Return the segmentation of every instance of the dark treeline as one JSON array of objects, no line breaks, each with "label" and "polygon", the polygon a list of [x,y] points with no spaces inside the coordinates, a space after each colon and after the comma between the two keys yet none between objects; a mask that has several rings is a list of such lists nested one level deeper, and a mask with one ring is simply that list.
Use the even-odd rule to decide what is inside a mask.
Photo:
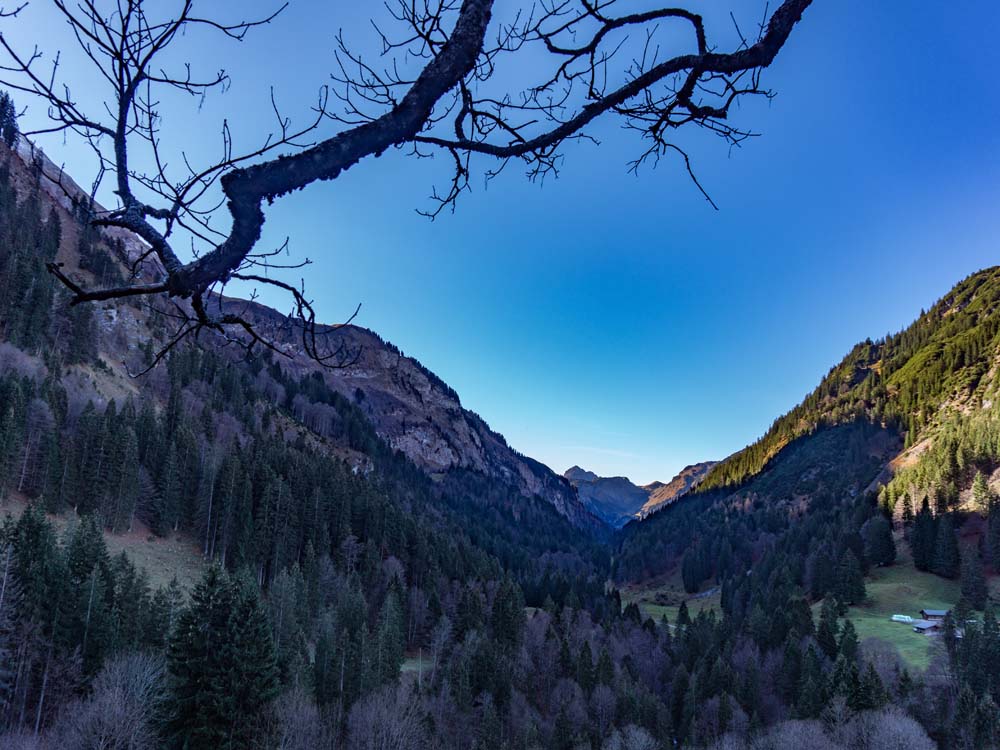
[{"label": "dark treeline", "polygon": [[[763,747],[837,747],[926,746],[925,731],[944,748],[995,748],[1000,727],[999,694],[989,666],[976,662],[974,649],[982,649],[991,665],[1000,641],[992,609],[977,617],[987,602],[980,561],[972,550],[962,565],[963,599],[945,622],[944,648],[924,674],[911,674],[891,644],[872,641],[860,644],[850,620],[840,619],[849,605],[862,603],[866,596],[864,575],[870,567],[895,564],[896,550],[888,510],[874,494],[858,493],[877,473],[880,463],[866,447],[880,438],[878,429],[862,423],[824,430],[794,442],[770,468],[738,491],[715,491],[692,496],[645,523],[627,526],[616,555],[615,576],[623,580],[654,575],[680,565],[685,585],[692,592],[708,585],[721,586],[723,641],[701,652],[734,690],[716,689],[715,697],[728,706],[723,715],[747,721],[736,734],[746,736],[749,727],[770,725]],[[958,519],[950,511],[937,516],[926,506],[903,525],[918,567],[948,576],[958,576],[959,548],[955,530]],[[863,727],[850,726],[875,709],[884,712],[879,720]],[[754,647],[751,658],[729,649],[740,643]],[[728,738],[719,747],[744,747],[743,740]],[[703,710],[713,694],[710,688],[696,704]],[[852,732],[874,732],[865,741]],[[819,617],[814,620],[813,605],[820,602]]]},{"label": "dark treeline", "polygon": [[[883,465],[872,445],[894,443],[891,434],[864,423],[825,429],[793,442],[770,468],[738,491],[721,489],[693,494],[674,504],[667,514],[659,513],[640,523],[633,522],[623,529],[617,546],[613,574],[616,581],[646,580],[680,567],[686,589],[693,594],[705,584],[721,585],[727,580],[745,575],[780,536],[798,527],[802,518],[821,518],[824,509],[846,501],[870,483]],[[845,553],[862,559],[862,541],[845,532],[827,544],[817,535],[807,569],[820,571],[815,581],[810,577],[808,589],[813,598],[821,598],[831,589],[827,574],[836,569]],[[827,520],[830,535],[838,531],[834,522]]]}]

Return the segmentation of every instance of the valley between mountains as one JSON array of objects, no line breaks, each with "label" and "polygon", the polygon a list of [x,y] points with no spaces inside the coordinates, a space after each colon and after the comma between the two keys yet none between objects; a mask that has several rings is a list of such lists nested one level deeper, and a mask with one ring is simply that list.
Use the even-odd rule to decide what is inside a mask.
[{"label": "valley between mountains", "polygon": [[[134,237],[86,225],[87,195],[24,142],[17,152],[0,146],[0,486],[6,518],[0,531],[0,605],[0,728],[46,737],[52,746],[80,729],[66,717],[95,716],[117,670],[147,674],[167,716],[201,715],[193,704],[211,698],[243,743],[299,725],[317,747],[716,747],[757,730],[850,744],[873,724],[908,732],[917,747],[986,747],[999,728],[993,693],[1000,689],[1000,630],[992,613],[1000,561],[1000,268],[971,274],[900,333],[859,343],[756,442],[726,458],[687,467],[669,482],[640,486],[573,467],[561,475],[510,446],[439,377],[372,331],[353,325],[334,331],[357,357],[343,369],[324,369],[302,354],[286,316],[255,303],[219,297],[212,304],[240,308],[278,347],[250,355],[211,337],[175,349],[161,365],[136,378],[171,336],[169,310],[158,302],[69,306],[44,264],[55,263],[80,283],[121,281],[144,246]],[[926,636],[891,615],[919,616],[921,609],[946,611]],[[400,744],[370,744],[371,726],[397,726]],[[184,693],[178,686],[197,669],[206,694]]]}]

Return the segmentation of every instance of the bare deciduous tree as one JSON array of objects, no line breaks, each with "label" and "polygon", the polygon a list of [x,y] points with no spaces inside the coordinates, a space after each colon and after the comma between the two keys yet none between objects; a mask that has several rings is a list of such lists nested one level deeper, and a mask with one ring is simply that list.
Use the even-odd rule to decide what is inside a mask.
[{"label": "bare deciduous tree", "polygon": [[[219,293],[231,279],[276,287],[291,295],[293,314],[305,353],[327,366],[343,365],[348,352],[324,342],[302,285],[275,278],[270,272],[304,265],[279,263],[276,250],[258,249],[267,204],[318,181],[331,180],[366,158],[400,147],[416,158],[442,153],[455,166],[445,188],[433,194],[430,217],[452,207],[468,185],[476,157],[494,162],[483,170],[488,178],[519,161],[533,180],[555,172],[567,142],[590,138],[589,128],[599,117],[614,116],[639,135],[641,143],[631,168],[676,153],[694,180],[688,156],[671,136],[686,125],[705,129],[736,145],[752,134],[729,118],[737,101],[750,96],[772,96],[761,84],[761,71],[772,63],[812,0],[784,0],[752,35],[739,32],[736,47],[722,52],[711,42],[702,16],[689,9],[667,6],[619,13],[617,0],[544,0],[515,6],[513,14],[502,19],[493,0],[393,0],[388,6],[392,28],[377,27],[383,61],[376,63],[338,37],[333,89],[322,87],[307,119],[295,126],[271,98],[275,128],[257,147],[237,153],[229,124],[222,125],[222,153],[214,163],[195,167],[184,158],[179,167],[166,158],[163,138],[172,136],[157,107],[164,89],[200,96],[227,83],[225,71],[201,77],[188,65],[172,68],[168,51],[194,29],[240,40],[273,20],[283,7],[262,18],[229,22],[197,12],[195,0],[176,0],[171,9],[141,0],[52,2],[74,33],[82,51],[109,86],[104,112],[87,112],[72,95],[58,63],[0,33],[0,84],[46,103],[51,124],[25,135],[71,133],[93,148],[100,165],[93,191],[106,176],[114,180],[116,207],[93,215],[93,225],[127,229],[142,238],[149,248],[133,263],[130,283],[110,288],[85,288],[56,264],[49,269],[72,292],[72,304],[156,295],[175,301],[176,330],[156,361],[181,339],[207,329],[245,347],[270,346],[241,310],[223,306]],[[531,55],[534,81],[507,91],[503,83],[512,58]],[[190,236],[197,244],[195,259],[183,262],[174,247],[179,236]],[[144,281],[141,266],[154,257],[153,281]],[[20,7],[5,12],[12,29]],[[688,41],[679,46],[677,29],[686,29]]]},{"label": "bare deciduous tree", "polygon": [[347,747],[351,750],[416,750],[426,746],[419,699],[414,690],[405,683],[395,686],[388,686],[359,700],[350,711],[347,724]]},{"label": "bare deciduous tree", "polygon": [[335,734],[324,722],[317,707],[308,694],[301,687],[296,687],[281,696],[277,702],[278,729],[276,739],[276,750],[323,750],[336,747]]},{"label": "bare deciduous tree", "polygon": [[604,744],[604,750],[656,750],[660,744],[643,728],[635,725],[629,725],[620,730],[615,730]]},{"label": "bare deciduous tree", "polygon": [[163,682],[163,665],[159,659],[145,654],[128,654],[113,658],[95,678],[91,695],[84,700],[71,704],[63,711],[60,723],[52,732],[58,737],[57,746],[69,750],[96,748],[108,750],[151,750],[159,745],[157,730],[164,699]]}]

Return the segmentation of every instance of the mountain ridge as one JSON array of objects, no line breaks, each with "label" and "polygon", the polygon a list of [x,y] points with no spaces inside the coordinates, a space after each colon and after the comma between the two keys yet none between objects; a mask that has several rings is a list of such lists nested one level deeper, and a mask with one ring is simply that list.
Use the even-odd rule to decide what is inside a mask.
[{"label": "mountain ridge", "polygon": [[563,476],[575,487],[580,498],[595,515],[614,528],[621,528],[631,520],[644,518],[662,508],[687,493],[697,485],[716,462],[708,461],[687,466],[667,483],[657,481],[644,485],[636,485],[625,476],[603,477],[575,465],[564,472]]},{"label": "mountain ridge", "polygon": [[698,491],[737,486],[759,473],[792,440],[822,427],[860,419],[891,424],[907,434],[907,449],[920,439],[926,429],[936,426],[941,408],[982,399],[982,389],[993,380],[1000,354],[1000,267],[993,266],[966,276],[901,332],[876,340],[869,338],[856,344],[795,407],[776,419],[759,439],[715,466],[701,485]]},{"label": "mountain ridge", "polygon": [[[899,524],[910,523],[921,504],[928,503],[935,518],[990,514],[1000,467],[1000,267],[990,267],[966,276],[903,330],[880,339],[866,339],[855,345],[799,404],[776,420],[760,439],[713,467],[704,481],[669,512],[626,525],[618,541],[616,580],[642,580],[683,567],[688,588],[693,591],[709,576],[720,577],[716,556],[724,557],[726,574],[753,566],[760,546],[773,543],[774,533],[794,533],[797,520],[814,514],[841,513],[849,498],[859,500],[858,517],[875,510]],[[732,549],[719,547],[719,530],[739,525],[745,538],[731,538]],[[813,587],[815,597],[822,596],[822,586]],[[743,558],[733,567],[732,556]]]},{"label": "mountain ridge", "polygon": [[[320,327],[320,333],[338,335],[349,350],[358,351],[358,360],[346,368],[327,369],[302,354],[288,316],[255,301],[218,296],[212,301],[224,310],[236,308],[289,357],[278,357],[283,368],[296,377],[319,376],[329,387],[359,407],[388,446],[404,454],[433,479],[455,470],[477,472],[507,484],[519,494],[541,497],[577,527],[601,534],[602,523],[587,510],[570,484],[546,466],[516,451],[477,414],[463,407],[458,394],[437,375],[373,331],[356,325]],[[58,213],[62,235],[56,259],[70,278],[79,281],[94,274],[79,255],[82,233],[77,216],[90,201],[87,193],[39,150],[23,137],[15,151],[0,143],[0,156],[8,162],[12,183],[18,195],[28,195],[36,184],[44,195],[47,209]],[[138,343],[164,341],[162,321],[145,318],[142,308],[132,302],[92,306],[104,363],[113,378],[115,393],[135,392],[136,383],[127,373],[142,370],[147,356]],[[102,229],[98,234],[112,259],[103,263],[125,269],[148,249],[140,239],[120,229]],[[329,416],[310,406],[313,422],[321,426]],[[148,261],[137,280],[148,280],[157,268]],[[276,394],[281,386],[269,384]]]}]

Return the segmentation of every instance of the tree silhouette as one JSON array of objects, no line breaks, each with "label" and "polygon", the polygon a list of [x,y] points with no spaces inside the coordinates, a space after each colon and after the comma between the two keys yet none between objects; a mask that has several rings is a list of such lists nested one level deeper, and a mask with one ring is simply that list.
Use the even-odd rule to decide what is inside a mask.
[{"label": "tree silhouette", "polygon": [[[302,267],[277,263],[277,250],[258,249],[267,204],[318,181],[334,179],[363,160],[395,147],[417,158],[443,153],[455,166],[447,188],[434,194],[430,217],[452,206],[468,186],[475,156],[493,160],[487,179],[519,160],[533,180],[555,172],[566,143],[588,137],[588,126],[602,116],[615,116],[643,142],[631,168],[677,154],[694,180],[688,156],[671,137],[675,129],[697,125],[736,145],[753,134],[730,121],[733,105],[747,96],[772,96],[760,83],[761,71],[772,63],[812,0],[785,0],[749,39],[738,27],[739,45],[724,53],[711,44],[701,15],[670,6],[617,15],[614,0],[569,0],[514,9],[513,14],[502,18],[493,0],[399,0],[389,5],[392,29],[377,27],[385,63],[377,67],[338,36],[333,89],[322,88],[307,120],[295,126],[271,98],[276,127],[258,147],[238,153],[227,121],[222,128],[223,154],[211,165],[171,164],[163,140],[175,134],[162,120],[157,102],[170,89],[200,96],[229,82],[225,70],[201,78],[188,63],[177,66],[176,44],[196,29],[237,40],[270,23],[283,9],[259,19],[229,22],[197,13],[194,0],[179,0],[170,8],[140,0],[74,3],[52,0],[71,27],[85,55],[109,84],[104,112],[86,112],[73,96],[57,60],[53,67],[38,49],[28,52],[6,34],[0,34],[0,84],[46,104],[51,123],[24,136],[56,132],[76,136],[93,149],[101,166],[94,190],[105,176],[114,180],[117,205],[107,211],[94,206],[92,225],[130,229],[147,244],[124,284],[90,289],[56,263],[49,269],[72,293],[72,304],[154,295],[172,298],[173,334],[153,365],[180,340],[208,329],[243,347],[275,346],[240,306],[224,305],[220,292],[231,279],[276,287],[291,295],[295,325],[304,353],[329,366],[344,365],[351,354],[325,338],[331,329],[317,326],[313,308],[302,287],[275,277],[270,270]],[[530,58],[537,78],[524,89],[497,94],[499,74],[517,57]],[[196,241],[197,258],[184,263],[174,247],[182,235]],[[686,50],[669,34],[680,26],[689,32]],[[225,232],[210,220],[228,213]]]}]

